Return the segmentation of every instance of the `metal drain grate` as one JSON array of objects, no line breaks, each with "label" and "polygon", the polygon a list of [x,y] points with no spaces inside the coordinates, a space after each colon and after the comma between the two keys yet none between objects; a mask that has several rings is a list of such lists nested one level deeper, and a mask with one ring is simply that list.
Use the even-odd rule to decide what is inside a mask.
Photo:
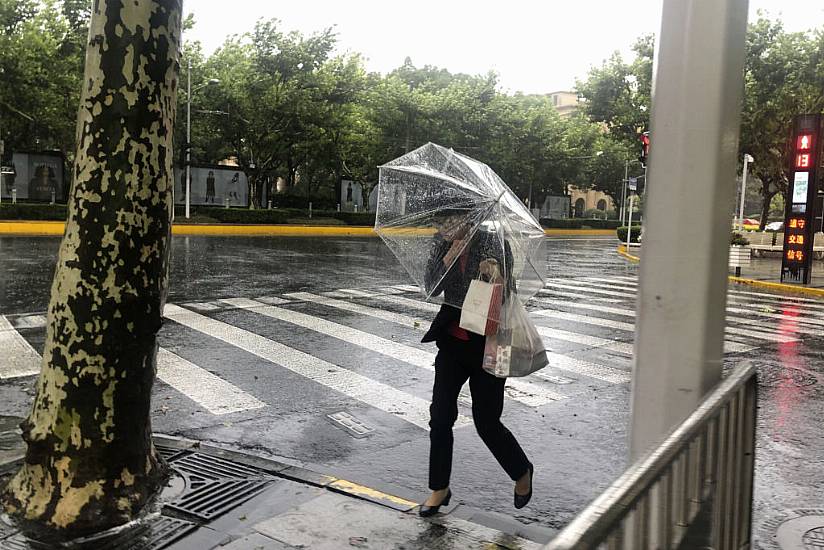
[{"label": "metal drain grate", "polygon": [[197,528],[196,523],[169,517],[161,516],[149,522],[138,531],[127,532],[118,537],[100,545],[95,545],[95,550],[160,550],[179,540]]},{"label": "metal drain grate", "polygon": [[16,536],[2,540],[0,540],[0,550],[30,550],[33,548],[28,543],[25,538],[21,535],[16,535]]},{"label": "metal drain grate", "polygon": [[361,438],[366,437],[375,431],[375,428],[367,425],[349,413],[341,411],[340,412],[327,415],[327,418],[335,424],[345,429],[351,435],[357,438]]},{"label": "metal drain grate", "polygon": [[816,528],[805,533],[802,540],[804,548],[817,549],[824,549],[824,526]]},{"label": "metal drain grate", "polygon": [[267,480],[228,479],[219,481],[212,481],[195,490],[188,493],[164,507],[164,511],[176,512],[205,521],[209,521],[223,514],[245,502],[262,492],[273,480]]},{"label": "metal drain grate", "polygon": [[179,457],[189,453],[189,451],[185,450],[178,449],[159,444],[155,444],[155,448],[162,458],[168,462],[171,462],[175,459]]},{"label": "metal drain grate", "polygon": [[268,474],[259,469],[232,461],[199,453],[192,453],[168,460],[170,465],[184,475],[214,480],[219,480],[228,478],[232,479],[264,476]]}]

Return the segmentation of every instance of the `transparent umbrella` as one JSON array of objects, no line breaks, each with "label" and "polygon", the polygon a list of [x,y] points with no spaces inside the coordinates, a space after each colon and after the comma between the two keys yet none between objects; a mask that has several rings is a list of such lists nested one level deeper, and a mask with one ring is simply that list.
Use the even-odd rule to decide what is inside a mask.
[{"label": "transparent umbrella", "polygon": [[447,148],[429,143],[380,167],[379,186],[375,230],[391,250],[429,301],[443,302],[461,309],[471,279],[497,277],[506,282],[506,300],[514,294],[522,304],[544,287],[546,275],[545,234],[537,220],[497,174],[485,164]]}]

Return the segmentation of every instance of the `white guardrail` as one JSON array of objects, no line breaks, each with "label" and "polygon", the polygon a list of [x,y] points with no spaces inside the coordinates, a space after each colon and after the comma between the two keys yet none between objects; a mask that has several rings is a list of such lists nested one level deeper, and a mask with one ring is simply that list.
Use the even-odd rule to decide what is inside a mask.
[{"label": "white guardrail", "polygon": [[604,547],[610,549],[633,550],[707,547],[717,550],[749,549],[750,545],[757,391],[756,367],[746,363],[737,368],[712,391],[697,410],[671,433],[663,443],[634,464],[547,545],[545,550],[591,549]]}]

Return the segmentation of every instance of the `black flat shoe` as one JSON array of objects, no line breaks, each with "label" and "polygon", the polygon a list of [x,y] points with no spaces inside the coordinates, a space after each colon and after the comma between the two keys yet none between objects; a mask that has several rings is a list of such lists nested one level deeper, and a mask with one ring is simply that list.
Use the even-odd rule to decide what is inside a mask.
[{"label": "black flat shoe", "polygon": [[533,490],[533,486],[532,482],[534,471],[534,466],[530,463],[529,469],[530,483],[530,487],[529,492],[525,495],[519,495],[516,491],[514,494],[514,506],[516,509],[520,509],[524,507],[528,504],[531,499]]},{"label": "black flat shoe", "polygon": [[420,504],[419,515],[422,517],[429,517],[433,516],[438,513],[441,506],[446,506],[449,504],[451,496],[452,496],[451,489],[449,489],[446,495],[439,505],[432,506],[428,506],[424,504]]}]

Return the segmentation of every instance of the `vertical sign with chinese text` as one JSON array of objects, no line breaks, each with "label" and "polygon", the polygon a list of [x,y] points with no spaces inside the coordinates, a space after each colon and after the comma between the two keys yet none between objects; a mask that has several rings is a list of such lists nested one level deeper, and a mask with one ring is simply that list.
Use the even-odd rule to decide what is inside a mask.
[{"label": "vertical sign with chinese text", "polygon": [[782,262],[781,281],[809,284],[811,275],[811,262],[813,250],[815,203],[817,195],[817,175],[821,146],[820,140],[822,116],[818,114],[797,116],[794,123],[792,144],[790,189],[788,195],[790,199],[786,206]]}]

